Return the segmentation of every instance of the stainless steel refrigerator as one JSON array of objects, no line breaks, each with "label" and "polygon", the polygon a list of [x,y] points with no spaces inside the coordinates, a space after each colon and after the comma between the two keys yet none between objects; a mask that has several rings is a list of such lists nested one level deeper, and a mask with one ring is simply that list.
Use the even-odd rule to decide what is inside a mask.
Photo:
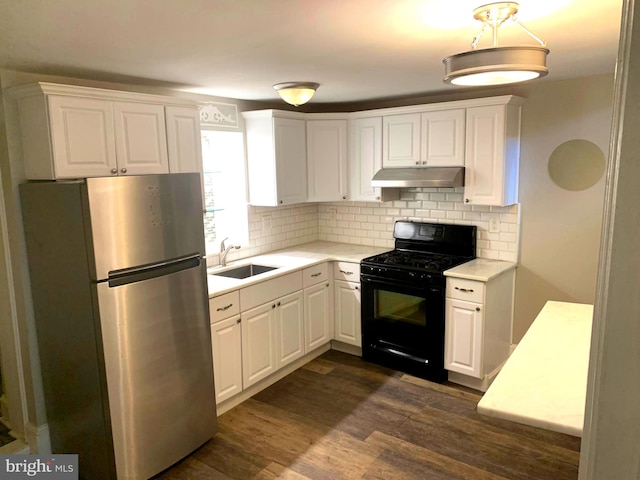
[{"label": "stainless steel refrigerator", "polygon": [[26,243],[47,414],[53,453],[78,453],[80,475],[88,480],[108,478],[145,479],[163,470],[205,443],[216,431],[216,415],[206,279],[201,189],[198,173],[85,179],[77,181],[25,183],[20,188]]}]

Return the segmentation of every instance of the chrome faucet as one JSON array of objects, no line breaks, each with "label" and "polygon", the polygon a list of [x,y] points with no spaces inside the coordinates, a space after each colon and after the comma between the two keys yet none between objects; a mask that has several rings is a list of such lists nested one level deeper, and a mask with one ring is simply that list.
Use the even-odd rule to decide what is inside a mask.
[{"label": "chrome faucet", "polygon": [[241,249],[240,245],[230,245],[227,247],[225,247],[225,243],[229,238],[230,237],[225,237],[222,241],[220,245],[220,265],[222,266],[226,266],[226,258],[230,250],[235,248],[236,249]]}]

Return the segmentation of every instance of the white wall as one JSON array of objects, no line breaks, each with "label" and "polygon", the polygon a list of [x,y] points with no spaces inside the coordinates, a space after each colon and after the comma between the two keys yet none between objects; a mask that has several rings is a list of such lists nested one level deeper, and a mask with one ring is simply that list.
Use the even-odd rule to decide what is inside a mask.
[{"label": "white wall", "polygon": [[514,330],[514,341],[519,341],[547,300],[554,300],[594,304],[605,181],[604,177],[593,187],[583,191],[566,191],[554,184],[548,174],[548,158],[561,143],[575,139],[582,139],[594,142],[607,156],[610,134],[613,88],[613,77],[608,75],[568,81],[531,84],[524,95],[529,99],[523,108],[520,171],[520,206],[521,210],[520,263],[517,273]]}]

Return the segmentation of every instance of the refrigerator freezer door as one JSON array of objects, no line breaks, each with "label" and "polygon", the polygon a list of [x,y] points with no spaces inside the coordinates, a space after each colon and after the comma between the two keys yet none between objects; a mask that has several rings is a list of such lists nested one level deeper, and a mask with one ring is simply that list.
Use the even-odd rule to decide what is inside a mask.
[{"label": "refrigerator freezer door", "polygon": [[91,178],[86,180],[88,200],[88,217],[90,221],[90,235],[94,248],[95,265],[94,280],[106,279],[110,271],[145,265],[198,253],[204,255],[204,237],[200,178],[197,173]]},{"label": "refrigerator freezer door", "polygon": [[110,287],[108,281],[97,284],[98,303],[101,315],[100,324],[102,333],[112,432],[118,479],[148,478],[168,467],[210,439],[215,433],[216,417],[210,333],[207,311],[207,296],[204,285],[205,266],[200,266],[141,281]]}]

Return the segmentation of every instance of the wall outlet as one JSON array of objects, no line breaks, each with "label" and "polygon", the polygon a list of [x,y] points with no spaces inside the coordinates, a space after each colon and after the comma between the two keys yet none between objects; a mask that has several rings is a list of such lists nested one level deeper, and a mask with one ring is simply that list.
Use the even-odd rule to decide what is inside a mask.
[{"label": "wall outlet", "polygon": [[269,233],[271,230],[272,221],[272,217],[270,213],[266,213],[262,215],[262,231],[265,233]]},{"label": "wall outlet", "polygon": [[500,221],[498,217],[492,217],[489,222],[489,232],[492,233],[499,233],[500,231]]}]

